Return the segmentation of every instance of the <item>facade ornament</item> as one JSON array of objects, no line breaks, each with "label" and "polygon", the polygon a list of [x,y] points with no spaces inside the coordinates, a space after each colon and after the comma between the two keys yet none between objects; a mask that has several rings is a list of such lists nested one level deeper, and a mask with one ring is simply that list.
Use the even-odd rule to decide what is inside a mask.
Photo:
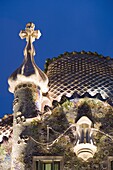
[{"label": "facade ornament", "polygon": [[26,26],[25,30],[20,31],[19,35],[21,38],[22,39],[26,38],[27,43],[25,48],[24,51],[24,56],[27,57],[28,53],[32,56],[36,55],[35,54],[35,50],[33,45],[33,41],[34,43],[35,39],[39,39],[41,35],[41,34],[40,30],[33,30],[35,29],[35,25],[32,23],[28,23]]},{"label": "facade ornament", "polygon": [[96,145],[94,144],[93,133],[92,126],[92,122],[87,116],[83,116],[77,121],[76,125],[76,129],[77,137],[76,145],[74,147],[74,152],[76,153],[77,157],[81,158],[85,161],[86,161],[90,158],[93,158],[94,154],[96,153],[97,149]]}]

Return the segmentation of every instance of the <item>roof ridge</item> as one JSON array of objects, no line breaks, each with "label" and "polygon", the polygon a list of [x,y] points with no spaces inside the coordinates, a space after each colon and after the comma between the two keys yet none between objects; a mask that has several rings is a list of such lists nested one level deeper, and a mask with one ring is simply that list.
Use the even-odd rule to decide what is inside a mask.
[{"label": "roof ridge", "polygon": [[75,51],[71,52],[64,52],[64,53],[57,56],[58,57],[48,58],[46,59],[44,67],[44,72],[47,72],[48,68],[48,66],[54,62],[55,61],[61,58],[65,55],[73,55],[84,54],[82,55],[86,54],[90,56],[90,55],[94,55],[93,56],[106,59],[107,61],[112,60],[113,60],[113,58],[112,58],[109,56],[104,56],[101,54],[96,53],[98,52],[93,52],[89,51],[87,52],[83,50],[79,52]]}]

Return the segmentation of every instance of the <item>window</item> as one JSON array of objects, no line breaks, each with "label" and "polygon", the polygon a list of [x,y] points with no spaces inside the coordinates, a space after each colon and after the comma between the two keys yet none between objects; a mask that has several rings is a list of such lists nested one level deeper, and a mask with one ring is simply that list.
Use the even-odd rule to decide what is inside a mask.
[{"label": "window", "polygon": [[59,156],[34,156],[33,159],[33,170],[63,170],[63,157]]},{"label": "window", "polygon": [[108,170],[113,170],[113,157],[111,156],[109,156],[108,159]]},{"label": "window", "polygon": [[113,170],[113,159],[111,162],[111,170]]}]

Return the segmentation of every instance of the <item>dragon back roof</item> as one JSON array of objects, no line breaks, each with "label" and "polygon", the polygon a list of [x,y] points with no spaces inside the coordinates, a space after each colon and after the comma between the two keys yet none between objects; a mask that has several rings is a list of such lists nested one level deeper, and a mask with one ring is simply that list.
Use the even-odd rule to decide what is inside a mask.
[{"label": "dragon back roof", "polygon": [[52,60],[49,60],[49,63],[46,63],[47,67],[46,72],[47,70],[47,74],[49,81],[49,95],[53,101],[54,100],[60,101],[63,95],[64,96],[71,97],[74,95],[79,97],[88,95],[91,97],[95,97],[99,96],[102,100],[107,100],[112,106],[113,104],[113,59],[110,59],[110,57],[103,57],[102,55],[98,55],[96,52],[94,53],[89,52],[87,53],[83,51],[79,53],[75,52],[71,53],[65,53],[57,58],[53,58]]}]

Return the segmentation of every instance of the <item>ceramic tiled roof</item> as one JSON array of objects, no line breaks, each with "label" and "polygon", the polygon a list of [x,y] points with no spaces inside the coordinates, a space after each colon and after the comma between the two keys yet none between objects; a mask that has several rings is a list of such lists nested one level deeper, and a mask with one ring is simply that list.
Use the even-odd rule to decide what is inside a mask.
[{"label": "ceramic tiled roof", "polygon": [[113,60],[108,57],[104,57],[95,53],[88,53],[84,52],[78,53],[74,52],[72,53],[65,53],[57,59],[53,59],[48,66],[47,71],[47,75],[49,79],[49,96],[54,100],[60,101],[61,97],[64,95],[68,97],[71,97],[72,95],[79,96],[83,96],[88,95],[91,97],[95,97],[99,96],[102,100],[106,100],[111,104],[113,105]]}]

